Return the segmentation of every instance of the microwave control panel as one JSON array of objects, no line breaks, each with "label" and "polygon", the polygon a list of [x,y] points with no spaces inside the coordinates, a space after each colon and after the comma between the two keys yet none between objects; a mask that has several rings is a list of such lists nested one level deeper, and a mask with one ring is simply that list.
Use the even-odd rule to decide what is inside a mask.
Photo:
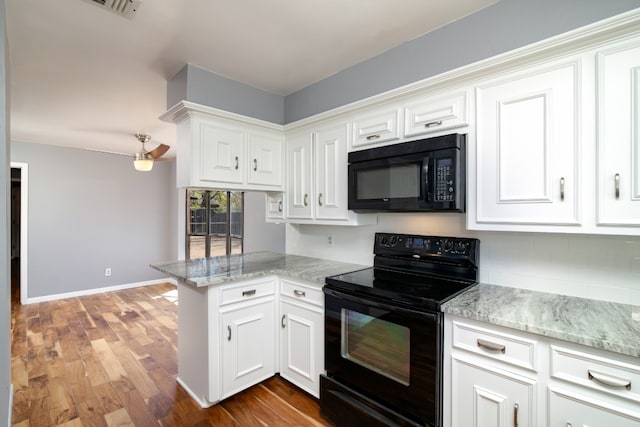
[{"label": "microwave control panel", "polygon": [[449,157],[437,158],[435,168],[435,177],[434,200],[440,202],[455,201],[455,167],[453,163],[453,159]]}]

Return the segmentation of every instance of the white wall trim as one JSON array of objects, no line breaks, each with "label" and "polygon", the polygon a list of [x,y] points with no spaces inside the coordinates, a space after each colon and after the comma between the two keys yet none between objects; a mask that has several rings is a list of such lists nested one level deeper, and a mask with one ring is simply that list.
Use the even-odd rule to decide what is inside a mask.
[{"label": "white wall trim", "polygon": [[22,304],[28,304],[52,301],[56,300],[91,295],[101,293],[110,292],[132,288],[159,284],[164,283],[169,283],[177,285],[176,279],[166,278],[165,279],[161,279],[130,283],[126,284],[84,290],[65,293],[48,295],[40,297],[28,298],[24,301],[22,301]]},{"label": "white wall trim", "polygon": [[28,219],[29,215],[28,206],[28,175],[28,164],[19,162],[10,162],[10,168],[17,168],[21,170],[20,193],[21,206],[20,209],[20,294],[21,304],[25,304],[28,293]]}]

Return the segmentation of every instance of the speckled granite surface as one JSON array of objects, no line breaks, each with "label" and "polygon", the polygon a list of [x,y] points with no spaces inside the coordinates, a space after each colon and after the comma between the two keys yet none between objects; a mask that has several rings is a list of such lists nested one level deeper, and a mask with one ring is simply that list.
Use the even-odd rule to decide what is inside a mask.
[{"label": "speckled granite surface", "polygon": [[320,287],[324,286],[325,277],[366,268],[367,266],[346,263],[316,258],[270,252],[257,252],[244,254],[156,263],[150,266],[176,279],[198,287],[217,285],[229,282],[276,274],[318,283]]},{"label": "speckled granite surface", "polygon": [[444,304],[442,309],[445,313],[546,336],[632,356],[640,357],[640,306],[635,306],[512,288],[485,284],[480,284]]}]

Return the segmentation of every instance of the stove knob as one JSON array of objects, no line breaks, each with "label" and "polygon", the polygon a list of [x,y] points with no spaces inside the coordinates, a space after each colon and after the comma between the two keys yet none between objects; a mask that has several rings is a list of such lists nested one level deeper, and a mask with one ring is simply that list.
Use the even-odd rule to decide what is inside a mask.
[{"label": "stove knob", "polygon": [[446,252],[447,252],[453,249],[453,242],[450,240],[444,240],[441,245],[442,249]]},{"label": "stove knob", "polygon": [[382,236],[380,239],[380,244],[384,246],[388,246],[388,240],[386,236]]},{"label": "stove knob", "polygon": [[395,246],[398,242],[398,236],[395,235],[391,237],[390,242],[391,246]]},{"label": "stove knob", "polygon": [[463,254],[466,252],[467,248],[467,244],[464,242],[456,242],[455,247],[456,252]]}]

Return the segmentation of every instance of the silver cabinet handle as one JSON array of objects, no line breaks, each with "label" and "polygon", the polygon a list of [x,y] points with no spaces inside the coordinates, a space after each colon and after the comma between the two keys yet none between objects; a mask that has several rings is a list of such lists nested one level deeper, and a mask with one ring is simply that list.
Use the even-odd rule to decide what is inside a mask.
[{"label": "silver cabinet handle", "polygon": [[305,207],[308,206],[308,194],[305,194],[303,200],[303,204]]},{"label": "silver cabinet handle", "polygon": [[514,405],[514,427],[518,427],[518,416],[519,406],[516,402]]},{"label": "silver cabinet handle", "polygon": [[506,349],[506,346],[501,344],[496,343],[482,339],[478,338],[477,341],[477,346],[485,349],[489,351],[505,353]]},{"label": "silver cabinet handle", "polygon": [[294,290],[294,295],[297,297],[306,297],[306,293],[303,291],[298,290]]},{"label": "silver cabinet handle", "polygon": [[284,313],[281,318],[281,327],[284,328],[286,327],[285,322],[286,316]]},{"label": "silver cabinet handle", "polygon": [[245,297],[252,296],[256,294],[256,290],[254,289],[246,291],[244,291],[242,292],[242,296]]},{"label": "silver cabinet handle", "polygon": [[239,166],[239,157],[237,156],[235,156],[235,169],[238,170]]},{"label": "silver cabinet handle", "polygon": [[323,206],[322,197],[323,197],[322,193],[319,193],[318,200],[318,202],[319,206]]},{"label": "silver cabinet handle", "polygon": [[631,390],[631,380],[624,379],[603,373],[592,370],[588,370],[588,379],[602,384],[607,386],[614,387],[623,387],[627,389],[627,390]]},{"label": "silver cabinet handle", "polygon": [[380,135],[378,134],[373,134],[375,135],[370,135],[366,137],[366,140],[370,141],[371,140],[379,139],[380,137]]},{"label": "silver cabinet handle", "polygon": [[615,185],[615,198],[618,199],[620,198],[620,174],[618,173],[616,173],[614,177]]},{"label": "silver cabinet handle", "polygon": [[438,120],[440,121],[435,121],[424,124],[425,128],[429,128],[439,126],[443,124],[442,120]]},{"label": "silver cabinet handle", "polygon": [[253,169],[255,171],[257,171],[257,159],[253,159],[254,166]]},{"label": "silver cabinet handle", "polygon": [[565,197],[565,181],[564,177],[561,177],[560,182],[560,197],[561,201],[564,201]]},{"label": "silver cabinet handle", "polygon": [[282,200],[279,200],[278,203],[278,212],[282,212],[283,210],[283,204]]},{"label": "silver cabinet handle", "polygon": [[230,341],[231,341],[232,331],[231,332],[231,327],[229,326],[227,326],[228,332],[227,340]]},{"label": "silver cabinet handle", "polygon": [[568,422],[567,422],[565,427],[572,427],[572,424]]}]

